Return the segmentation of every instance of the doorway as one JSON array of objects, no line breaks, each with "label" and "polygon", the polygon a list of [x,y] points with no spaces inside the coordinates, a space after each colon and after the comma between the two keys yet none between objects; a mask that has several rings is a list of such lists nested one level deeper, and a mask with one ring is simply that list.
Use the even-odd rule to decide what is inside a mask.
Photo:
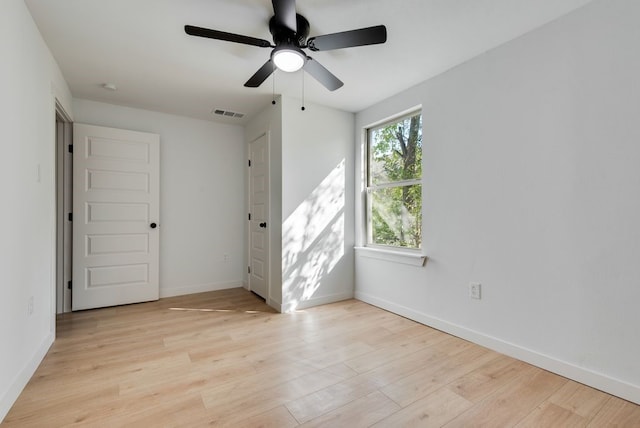
[{"label": "doorway", "polygon": [[[56,102],[55,130],[56,162],[56,273],[55,299],[57,314],[96,307],[111,306],[158,299],[159,289],[158,267],[159,259],[159,223],[159,135],[84,125],[74,125],[62,107]],[[73,144],[73,139],[83,135],[83,131],[92,130],[91,138],[84,134],[83,144]],[[84,168],[75,179],[80,188],[74,189],[74,169]],[[75,166],[73,158],[74,146],[79,156]],[[91,182],[83,186],[83,177]],[[88,170],[87,162],[93,162]],[[91,199],[86,199],[89,191]]]},{"label": "doorway", "polygon": [[72,261],[72,229],[69,215],[72,211],[72,155],[70,151],[73,135],[73,127],[71,119],[62,106],[56,100],[55,123],[56,181],[56,313],[59,314],[71,311],[71,283]]}]

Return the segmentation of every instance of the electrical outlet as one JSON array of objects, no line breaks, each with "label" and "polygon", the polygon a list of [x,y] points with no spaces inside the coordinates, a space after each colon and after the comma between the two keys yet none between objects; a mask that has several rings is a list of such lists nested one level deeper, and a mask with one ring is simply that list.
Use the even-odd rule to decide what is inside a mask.
[{"label": "electrical outlet", "polygon": [[224,262],[228,262],[230,258],[229,255],[230,254],[224,254],[223,256],[223,260]]},{"label": "electrical outlet", "polygon": [[34,297],[32,296],[30,296],[28,300],[28,314],[29,316],[33,315],[34,309]]},{"label": "electrical outlet", "polygon": [[479,283],[470,283],[469,286],[469,297],[472,299],[481,299],[481,284]]}]

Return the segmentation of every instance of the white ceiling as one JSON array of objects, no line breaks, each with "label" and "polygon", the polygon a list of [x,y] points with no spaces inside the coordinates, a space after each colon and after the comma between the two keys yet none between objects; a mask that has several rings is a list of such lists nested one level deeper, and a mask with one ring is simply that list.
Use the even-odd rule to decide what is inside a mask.
[{"label": "white ceiling", "polygon": [[[246,88],[242,85],[269,57],[270,50],[256,47],[189,36],[184,33],[183,26],[189,24],[271,40],[267,24],[272,12],[271,0],[25,0],[43,36],[60,66],[74,97],[224,122],[241,124],[271,102],[274,81],[270,77],[259,89]],[[356,112],[555,19],[591,1],[583,0],[297,0],[297,11],[310,21],[312,36],[383,24],[387,26],[388,40],[386,44],[315,53],[311,55],[341,79],[346,85],[334,92],[329,92],[308,75],[305,79],[305,100],[348,111]],[[275,91],[299,99],[302,92],[302,72],[292,73],[276,72]],[[214,107],[246,113],[245,119],[226,119],[210,114]],[[114,83],[119,89],[114,92],[102,88],[103,83]]]}]

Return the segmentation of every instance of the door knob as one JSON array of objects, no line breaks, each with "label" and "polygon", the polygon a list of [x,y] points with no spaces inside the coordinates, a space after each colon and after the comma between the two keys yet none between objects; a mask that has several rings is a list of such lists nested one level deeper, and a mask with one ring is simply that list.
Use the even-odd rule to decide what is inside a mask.
[{"label": "door knob", "polygon": [[266,228],[267,224],[266,222],[261,222],[259,225],[259,227],[264,228]]},{"label": "door knob", "polygon": [[150,228],[155,229],[157,226],[158,225],[154,222],[153,221],[150,225]]}]

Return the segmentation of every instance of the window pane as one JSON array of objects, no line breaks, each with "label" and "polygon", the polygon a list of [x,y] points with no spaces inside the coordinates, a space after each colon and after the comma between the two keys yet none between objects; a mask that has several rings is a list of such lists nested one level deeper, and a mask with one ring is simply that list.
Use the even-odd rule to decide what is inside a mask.
[{"label": "window pane", "polygon": [[400,181],[417,179],[421,178],[422,142],[422,124],[421,113],[384,126],[371,129],[369,136],[369,185],[376,185]]},{"label": "window pane", "polygon": [[421,185],[404,186],[392,187],[373,190],[370,194],[370,211],[372,244],[394,246],[409,248],[421,248]]}]

